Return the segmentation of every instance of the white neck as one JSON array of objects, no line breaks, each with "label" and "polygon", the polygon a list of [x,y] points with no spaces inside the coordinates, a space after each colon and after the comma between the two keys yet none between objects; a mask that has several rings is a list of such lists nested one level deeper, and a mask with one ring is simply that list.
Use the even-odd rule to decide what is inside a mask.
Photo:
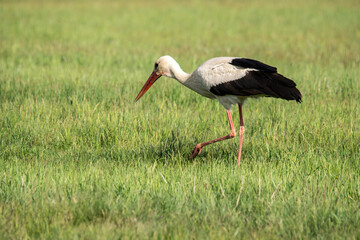
[{"label": "white neck", "polygon": [[171,77],[175,79],[181,83],[185,85],[186,85],[186,82],[190,76],[191,75],[183,71],[179,65],[180,64],[176,64],[178,63],[172,65],[170,70],[172,75]]},{"label": "white neck", "polygon": [[213,98],[214,98],[214,95],[210,93],[209,92],[199,79],[199,78],[196,77],[196,73],[195,75],[184,72],[176,61],[172,59],[168,66],[168,71],[171,71],[170,72],[167,76],[175,79],[185,86],[194,91],[206,97]]}]

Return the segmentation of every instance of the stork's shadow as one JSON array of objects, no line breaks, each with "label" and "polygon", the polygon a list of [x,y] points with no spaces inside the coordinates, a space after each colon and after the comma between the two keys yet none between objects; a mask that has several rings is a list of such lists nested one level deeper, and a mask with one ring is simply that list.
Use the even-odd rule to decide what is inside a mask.
[{"label": "stork's shadow", "polygon": [[[226,144],[212,144],[203,148],[201,152],[197,157],[190,159],[189,158],[193,149],[198,142],[199,139],[194,139],[179,138],[172,136],[170,136],[154,144],[144,145],[138,149],[129,150],[129,155],[132,155],[132,159],[136,159],[142,162],[162,164],[167,165],[176,164],[203,163],[205,164],[214,161],[220,161],[229,165],[236,164],[238,151],[238,145],[237,141],[226,141]],[[242,162],[271,162],[278,164],[286,159],[287,151],[278,147],[273,147],[265,154],[258,153],[259,148],[266,147],[257,145],[250,142],[245,146],[243,146],[242,153]]]},{"label": "stork's shadow", "polygon": [[[225,162],[234,163],[237,158],[237,154],[238,146],[236,142],[226,142],[226,145],[222,144],[212,144],[203,148],[200,154],[196,157],[191,159],[189,158],[196,144],[202,141],[200,139],[194,138],[183,137],[172,133],[170,136],[166,137],[155,143],[151,143],[146,145],[143,145],[136,149],[129,149],[125,150],[132,159],[138,159],[138,161],[161,164],[185,164],[197,162],[198,163],[206,163],[215,160]],[[246,148],[244,148],[242,153],[246,154]]]}]

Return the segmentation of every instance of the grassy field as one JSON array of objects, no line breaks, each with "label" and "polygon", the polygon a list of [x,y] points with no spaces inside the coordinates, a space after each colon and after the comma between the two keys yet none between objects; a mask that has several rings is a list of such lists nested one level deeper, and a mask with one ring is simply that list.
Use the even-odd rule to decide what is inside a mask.
[{"label": "grassy field", "polygon": [[[0,2],[0,239],[211,239],[311,239],[360,239],[360,3],[356,1],[186,1],[179,3],[171,1],[41,1],[9,1]],[[156,59],[165,54],[173,56],[188,73],[205,61],[214,56],[239,56],[257,59],[277,67],[279,72],[295,80],[303,95],[303,104],[268,98],[248,101],[244,108],[245,133],[241,167],[236,167],[238,138],[205,147],[199,157],[191,161],[187,159],[196,143],[226,135],[229,131],[225,110],[218,102],[205,99],[174,81],[163,77],[135,104],[134,99],[151,72]],[[237,109],[233,108],[233,116],[237,129],[239,125]]]}]

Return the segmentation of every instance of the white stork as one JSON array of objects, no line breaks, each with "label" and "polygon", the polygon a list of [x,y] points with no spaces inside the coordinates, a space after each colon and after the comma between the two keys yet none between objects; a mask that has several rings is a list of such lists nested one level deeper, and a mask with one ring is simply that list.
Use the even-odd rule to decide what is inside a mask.
[{"label": "white stork", "polygon": [[250,97],[270,97],[281,98],[287,100],[295,100],[300,103],[302,96],[295,83],[291,80],[279,74],[276,68],[255,60],[245,58],[233,57],[221,57],[213,58],[205,62],[191,74],[184,72],[176,61],[171,56],[161,56],[155,63],[154,69],[152,73],[137,96],[135,101],[139,100],[158,78],[164,75],[175,79],[185,86],[205,97],[212,99],[216,99],[225,107],[230,125],[230,133],[226,136],[202,143],[197,144],[191,153],[190,158],[194,158],[199,154],[204,146],[217,142],[236,137],[236,132],[233,123],[230,111],[231,105],[238,103],[240,119],[238,165],[240,165],[241,153],[244,131],[245,131],[242,113],[242,106],[245,100]]}]

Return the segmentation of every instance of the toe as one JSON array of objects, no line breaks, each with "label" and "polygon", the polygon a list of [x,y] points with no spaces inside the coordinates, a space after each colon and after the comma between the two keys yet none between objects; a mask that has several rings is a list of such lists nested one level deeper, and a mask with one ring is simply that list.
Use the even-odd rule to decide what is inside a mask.
[{"label": "toe", "polygon": [[196,156],[200,154],[201,150],[202,150],[200,146],[196,145],[191,154],[189,158],[191,159],[196,157]]}]

